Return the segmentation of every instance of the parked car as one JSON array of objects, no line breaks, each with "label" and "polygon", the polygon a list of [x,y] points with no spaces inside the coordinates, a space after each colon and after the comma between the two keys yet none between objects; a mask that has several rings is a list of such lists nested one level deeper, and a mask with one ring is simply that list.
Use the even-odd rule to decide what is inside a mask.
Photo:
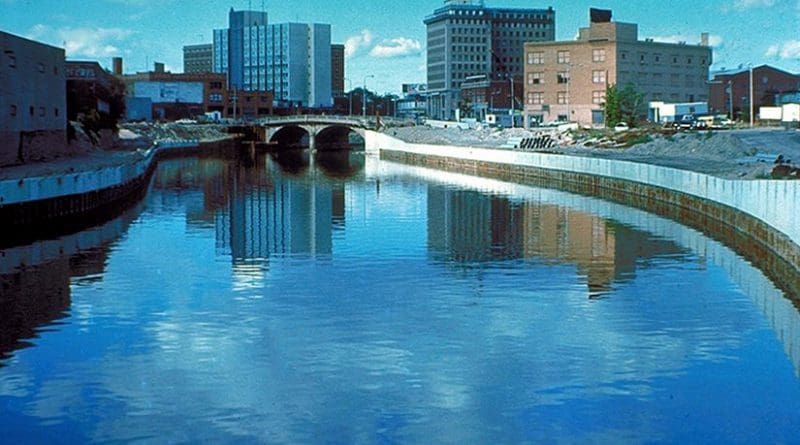
[{"label": "parked car", "polygon": [[628,124],[624,122],[620,122],[614,127],[614,131],[617,132],[624,132],[629,130],[630,128]]},{"label": "parked car", "polygon": [[697,125],[697,120],[695,116],[690,114],[682,116],[678,124],[678,128],[685,130],[694,129]]}]

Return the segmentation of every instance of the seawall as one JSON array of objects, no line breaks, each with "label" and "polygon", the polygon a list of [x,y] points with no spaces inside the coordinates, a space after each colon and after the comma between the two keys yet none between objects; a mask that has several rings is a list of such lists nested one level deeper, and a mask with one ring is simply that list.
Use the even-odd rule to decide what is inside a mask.
[{"label": "seawall", "polygon": [[699,173],[654,165],[623,161],[542,153],[407,143],[382,133],[367,132],[366,151],[385,160],[519,183],[559,189],[594,196],[636,207],[670,218],[697,229],[731,247],[765,271],[781,287],[796,296],[800,296],[800,224],[795,217],[800,214],[800,181],[750,180],[730,180]]},{"label": "seawall", "polygon": [[122,164],[90,170],[67,172],[0,181],[0,222],[4,230],[0,232],[0,245],[13,245],[51,236],[72,232],[112,218],[121,210],[142,199],[147,190],[150,179],[158,160],[171,157],[194,155],[207,152],[224,151],[228,144],[234,144],[234,139],[210,142],[186,141],[174,141],[162,142],[146,151],[140,158]]}]

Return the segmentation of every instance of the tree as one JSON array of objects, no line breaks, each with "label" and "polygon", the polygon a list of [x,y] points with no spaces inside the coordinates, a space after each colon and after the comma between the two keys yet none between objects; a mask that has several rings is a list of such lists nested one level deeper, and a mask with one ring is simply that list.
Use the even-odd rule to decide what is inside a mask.
[{"label": "tree", "polygon": [[632,84],[628,82],[621,90],[615,85],[611,85],[607,88],[605,104],[606,124],[609,127],[615,127],[619,122],[624,122],[630,125],[635,125],[641,118],[644,114],[644,95]]},{"label": "tree", "polygon": [[610,128],[615,127],[622,120],[622,116],[620,108],[620,101],[618,88],[615,84],[611,84],[607,88],[604,106],[605,110],[605,118],[606,126]]}]

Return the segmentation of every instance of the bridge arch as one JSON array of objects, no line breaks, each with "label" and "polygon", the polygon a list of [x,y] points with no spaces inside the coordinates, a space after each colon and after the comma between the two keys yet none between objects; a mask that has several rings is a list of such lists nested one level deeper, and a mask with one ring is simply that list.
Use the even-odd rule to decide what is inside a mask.
[{"label": "bridge arch", "polygon": [[314,145],[317,150],[348,150],[352,148],[352,143],[363,145],[364,141],[364,133],[363,129],[354,128],[348,125],[340,124],[319,127],[314,137]]},{"label": "bridge arch", "polygon": [[313,143],[314,131],[303,126],[290,124],[276,128],[269,132],[269,142],[274,142],[283,146],[295,148],[307,147],[311,147]]}]

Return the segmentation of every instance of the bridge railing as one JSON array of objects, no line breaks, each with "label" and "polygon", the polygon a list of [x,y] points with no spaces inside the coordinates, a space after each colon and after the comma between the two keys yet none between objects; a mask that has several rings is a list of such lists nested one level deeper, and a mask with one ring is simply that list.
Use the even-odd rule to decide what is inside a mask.
[{"label": "bridge railing", "polygon": [[[292,115],[288,116],[274,116],[262,118],[257,121],[259,124],[266,125],[297,123],[338,123],[366,128],[375,128],[377,125],[377,120],[375,116],[362,117],[358,116],[330,115]],[[396,126],[413,124],[413,121],[383,116],[379,118],[382,126]]]}]

